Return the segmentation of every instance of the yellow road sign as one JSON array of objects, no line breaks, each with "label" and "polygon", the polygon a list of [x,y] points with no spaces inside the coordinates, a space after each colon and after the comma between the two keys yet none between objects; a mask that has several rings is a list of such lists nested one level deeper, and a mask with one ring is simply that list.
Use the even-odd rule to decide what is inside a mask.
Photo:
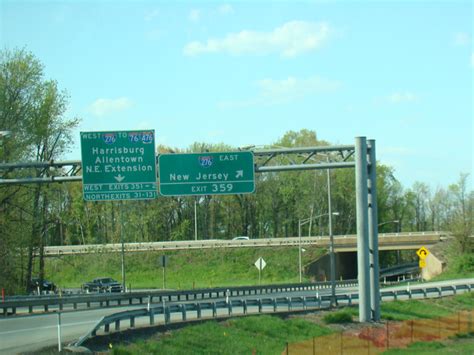
[{"label": "yellow road sign", "polygon": [[419,262],[419,267],[422,268],[426,267],[426,260],[424,259],[420,259]]},{"label": "yellow road sign", "polygon": [[418,249],[416,253],[419,257],[419,258],[424,260],[427,256],[429,253],[429,252],[424,246],[419,249]]}]

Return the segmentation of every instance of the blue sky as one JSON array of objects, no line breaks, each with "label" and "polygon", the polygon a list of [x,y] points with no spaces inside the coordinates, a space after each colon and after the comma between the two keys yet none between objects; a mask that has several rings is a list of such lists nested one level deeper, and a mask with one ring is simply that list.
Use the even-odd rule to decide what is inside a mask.
[{"label": "blue sky", "polygon": [[[310,129],[316,131],[319,138],[335,144],[353,144],[355,136],[366,136],[377,140],[378,160],[394,167],[397,178],[408,188],[415,180],[425,182],[434,187],[455,183],[461,172],[473,174],[473,6],[471,1],[283,1],[277,2],[121,1],[0,1],[0,40],[3,48],[25,48],[33,52],[45,66],[46,77],[55,79],[71,95],[68,115],[82,118],[76,136],[79,143],[79,131],[155,129],[157,142],[184,149],[194,142],[224,143],[235,146],[272,144],[290,130]],[[81,159],[78,143],[66,158]]]}]

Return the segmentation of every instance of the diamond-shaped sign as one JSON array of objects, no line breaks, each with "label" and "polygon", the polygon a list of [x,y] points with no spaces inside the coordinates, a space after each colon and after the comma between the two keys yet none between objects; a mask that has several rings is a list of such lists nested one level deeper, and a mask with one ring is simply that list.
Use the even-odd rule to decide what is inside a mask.
[{"label": "diamond-shaped sign", "polygon": [[255,262],[255,265],[260,271],[264,269],[266,265],[266,264],[265,260],[261,257]]},{"label": "diamond-shaped sign", "polygon": [[417,250],[416,254],[418,255],[420,259],[424,259],[428,256],[429,252],[424,246],[422,247],[421,248]]}]

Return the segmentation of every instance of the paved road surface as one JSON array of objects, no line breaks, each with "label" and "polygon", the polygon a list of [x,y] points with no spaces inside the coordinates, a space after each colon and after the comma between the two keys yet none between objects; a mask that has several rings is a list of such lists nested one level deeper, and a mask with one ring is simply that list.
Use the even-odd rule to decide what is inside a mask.
[{"label": "paved road surface", "polygon": [[[37,315],[27,315],[0,319],[0,354],[16,354],[20,352],[33,351],[45,347],[57,344],[57,324],[58,318],[57,314],[41,314]],[[126,310],[142,308],[146,305],[137,305],[89,310],[66,312],[62,312],[62,340],[63,344],[71,342],[77,339],[88,332],[103,316]],[[261,295],[262,298],[275,297],[281,297],[314,296],[317,291],[296,291],[273,294]],[[450,280],[433,283],[424,283],[428,285],[435,287],[473,282],[474,280],[470,279],[462,280]],[[338,288],[337,293],[342,294],[352,292],[358,292],[356,287],[349,288]],[[147,324],[147,320],[145,317],[136,319],[136,327]],[[248,296],[235,296],[234,299],[255,299],[260,297],[256,295]],[[330,289],[320,289],[318,295],[330,295]],[[408,285],[403,286],[384,288],[386,290],[406,289]],[[163,316],[156,316],[155,322],[159,323],[163,323]],[[180,320],[180,315],[176,314],[172,317]],[[249,313],[254,311],[249,307]],[[204,311],[202,316],[208,316]],[[214,299],[211,301],[218,301],[218,299]],[[225,313],[225,309],[220,312]]]}]

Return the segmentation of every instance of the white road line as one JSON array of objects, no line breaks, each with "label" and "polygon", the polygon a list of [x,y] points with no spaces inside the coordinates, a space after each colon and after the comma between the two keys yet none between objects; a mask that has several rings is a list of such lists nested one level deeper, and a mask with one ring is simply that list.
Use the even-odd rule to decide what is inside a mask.
[{"label": "white road line", "polygon": [[[23,329],[8,331],[4,332],[0,332],[0,336],[3,335],[16,333],[25,332],[35,331],[39,329],[43,330],[44,329],[57,328],[57,323],[56,325],[46,326],[42,326],[34,328]],[[61,327],[66,327],[79,325],[88,324],[93,324],[97,323],[97,319],[96,321],[90,321],[78,322],[74,323],[62,324]]]}]

